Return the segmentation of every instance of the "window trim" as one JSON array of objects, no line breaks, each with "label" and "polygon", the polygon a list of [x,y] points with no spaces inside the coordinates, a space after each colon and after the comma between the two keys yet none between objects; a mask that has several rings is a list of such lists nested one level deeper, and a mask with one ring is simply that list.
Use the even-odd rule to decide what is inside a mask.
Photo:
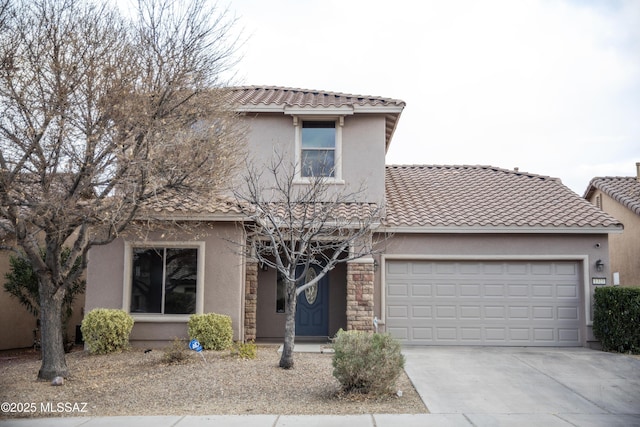
[{"label": "window trim", "polygon": [[193,248],[197,249],[197,263],[196,296],[196,307],[195,314],[202,314],[204,311],[204,284],[205,262],[205,242],[200,241],[196,242],[172,241],[125,241],[124,252],[124,267],[122,309],[133,317],[136,322],[187,322],[192,314],[163,314],[153,313],[147,314],[130,312],[131,304],[131,300],[133,265],[133,248]]},{"label": "window trim", "polygon": [[344,115],[336,116],[332,115],[328,116],[316,116],[308,115],[303,116],[293,115],[295,150],[295,161],[296,167],[294,183],[301,184],[307,184],[311,182],[313,178],[302,176],[302,130],[303,122],[308,121],[335,121],[335,136],[334,159],[334,177],[322,177],[327,183],[338,184],[344,184],[342,176],[342,131],[344,124]]}]

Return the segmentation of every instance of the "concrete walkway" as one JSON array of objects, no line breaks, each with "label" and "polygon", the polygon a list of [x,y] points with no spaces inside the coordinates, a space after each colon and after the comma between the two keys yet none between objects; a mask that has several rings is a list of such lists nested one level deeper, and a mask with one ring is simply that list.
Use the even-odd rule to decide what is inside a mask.
[{"label": "concrete walkway", "polygon": [[341,416],[327,415],[296,416],[290,415],[108,417],[80,417],[0,420],[1,427],[96,427],[100,426],[147,427],[251,426],[280,427],[294,426],[315,427],[367,427],[480,426],[609,427],[627,427],[640,426],[640,360],[632,357],[579,348],[560,349],[467,347],[430,347],[426,348],[405,348],[406,371],[431,414],[405,415],[374,414]]}]

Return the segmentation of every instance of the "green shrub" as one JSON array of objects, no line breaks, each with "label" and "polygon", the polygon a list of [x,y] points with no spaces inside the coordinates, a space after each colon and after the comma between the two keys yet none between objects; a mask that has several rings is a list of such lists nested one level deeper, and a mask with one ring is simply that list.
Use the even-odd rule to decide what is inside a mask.
[{"label": "green shrub", "polygon": [[398,341],[394,339],[388,334],[376,334],[360,331],[346,331],[340,330],[334,339],[333,374],[342,386],[343,391],[375,395],[379,395],[393,392],[393,387],[397,379],[403,371],[405,359],[401,352],[401,347]]},{"label": "green shrub", "polygon": [[197,339],[204,349],[219,351],[231,349],[233,343],[232,339],[233,337],[232,322],[230,316],[212,313],[200,314],[191,315],[188,322],[188,332],[191,339]]},{"label": "green shrub", "polygon": [[237,356],[238,358],[247,360],[250,359],[255,359],[257,356],[257,347],[254,341],[251,340],[245,343],[239,342],[235,343],[234,347],[233,354]]},{"label": "green shrub", "polygon": [[129,338],[134,322],[133,318],[123,310],[99,308],[89,311],[82,322],[81,329],[85,343],[90,353],[105,354],[120,351],[129,347]]},{"label": "green shrub", "polygon": [[595,296],[593,330],[595,337],[601,341],[603,350],[607,351],[628,352],[640,354],[640,287],[600,287],[595,289]]},{"label": "green shrub", "polygon": [[185,341],[180,339],[176,337],[171,344],[164,349],[164,353],[162,357],[162,362],[169,364],[178,364],[183,362],[189,358],[189,354],[187,350],[188,345]]}]

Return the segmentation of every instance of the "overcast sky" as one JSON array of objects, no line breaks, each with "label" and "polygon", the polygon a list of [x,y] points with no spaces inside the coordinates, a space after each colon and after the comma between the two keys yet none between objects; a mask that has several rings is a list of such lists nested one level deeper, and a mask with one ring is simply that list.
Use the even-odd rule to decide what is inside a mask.
[{"label": "overcast sky", "polygon": [[482,164],[556,177],[581,196],[593,176],[635,176],[635,162],[640,162],[640,0],[557,0],[454,1],[380,0],[225,0],[248,39],[241,50],[243,58],[237,69],[241,84],[283,86],[395,98],[407,102],[387,156],[387,164]]}]

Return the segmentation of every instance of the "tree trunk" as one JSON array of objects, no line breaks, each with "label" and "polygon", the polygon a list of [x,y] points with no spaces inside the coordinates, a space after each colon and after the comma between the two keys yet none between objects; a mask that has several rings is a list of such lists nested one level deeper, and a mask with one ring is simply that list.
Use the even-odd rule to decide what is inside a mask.
[{"label": "tree trunk", "polygon": [[44,283],[41,279],[40,284],[40,315],[41,337],[42,364],[38,375],[38,379],[45,380],[51,380],[57,376],[68,377],[68,369],[66,363],[63,339],[62,322],[62,308],[64,296],[64,289],[60,288],[57,292],[51,292],[54,284],[48,283]]},{"label": "tree trunk", "polygon": [[295,318],[297,303],[297,296],[295,286],[295,284],[289,284],[288,282],[287,287],[292,289],[287,289],[287,297],[285,327],[285,333],[283,349],[279,365],[281,368],[288,369],[293,368],[294,364],[293,353],[295,342]]}]

